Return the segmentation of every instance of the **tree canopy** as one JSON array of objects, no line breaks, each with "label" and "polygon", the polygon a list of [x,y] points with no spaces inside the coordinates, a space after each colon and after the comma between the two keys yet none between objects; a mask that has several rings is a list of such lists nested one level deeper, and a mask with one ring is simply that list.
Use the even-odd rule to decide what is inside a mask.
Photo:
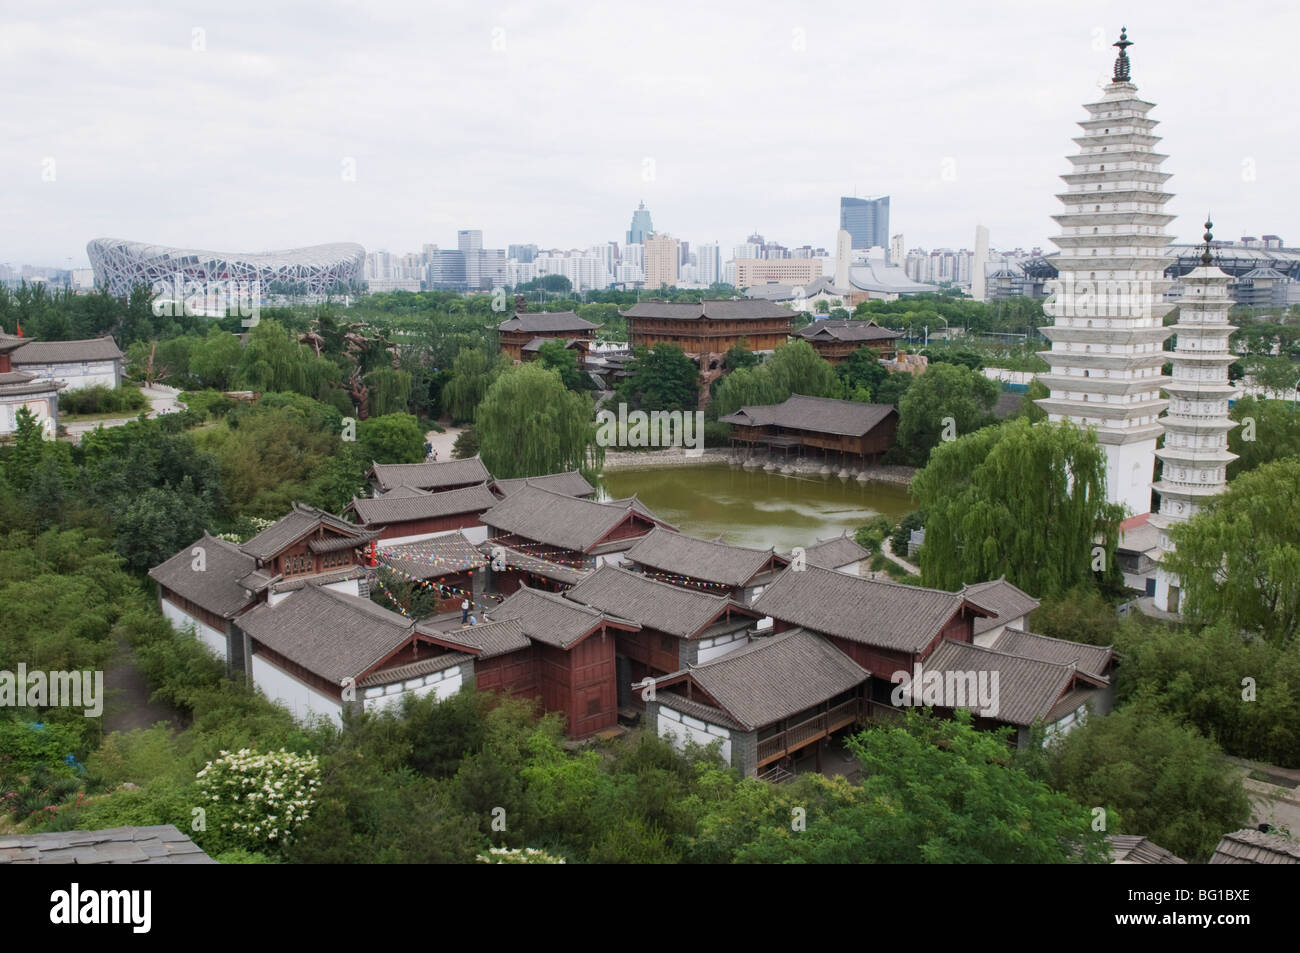
[{"label": "tree canopy", "polygon": [[1094,435],[1068,423],[1032,425],[1017,419],[939,444],[912,483],[912,491],[927,514],[926,539],[920,557],[924,585],[948,589],[1001,576],[1033,595],[1043,597],[1097,581],[1096,567],[1110,580],[1119,573],[1114,558],[1122,510],[1105,499],[1106,459]]},{"label": "tree canopy", "polygon": [[567,389],[557,373],[534,362],[507,368],[501,372],[487,392],[474,418],[483,464],[498,478],[527,477],[577,469],[593,480],[603,458],[603,449],[596,444],[591,397]]},{"label": "tree canopy", "polygon": [[898,442],[908,462],[922,466],[934,447],[943,440],[971,433],[995,421],[991,413],[999,393],[997,384],[976,371],[956,364],[934,363],[917,378],[899,400]]}]

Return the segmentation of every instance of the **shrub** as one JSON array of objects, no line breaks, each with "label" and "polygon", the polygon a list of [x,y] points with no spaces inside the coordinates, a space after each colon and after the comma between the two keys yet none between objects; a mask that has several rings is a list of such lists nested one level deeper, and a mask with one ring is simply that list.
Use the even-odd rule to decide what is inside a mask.
[{"label": "shrub", "polygon": [[128,413],[145,409],[149,406],[148,400],[138,388],[128,386],[117,388],[99,385],[75,390],[65,391],[59,395],[59,409],[66,414]]},{"label": "shrub", "polygon": [[196,776],[201,804],[209,809],[211,833],[218,829],[222,836],[213,839],[223,846],[238,847],[257,853],[268,847],[275,849],[291,842],[295,831],[311,814],[319,781],[319,762],[314,755],[301,756],[286,750],[264,754],[247,748],[234,752],[223,752],[220,758],[207,764]]}]

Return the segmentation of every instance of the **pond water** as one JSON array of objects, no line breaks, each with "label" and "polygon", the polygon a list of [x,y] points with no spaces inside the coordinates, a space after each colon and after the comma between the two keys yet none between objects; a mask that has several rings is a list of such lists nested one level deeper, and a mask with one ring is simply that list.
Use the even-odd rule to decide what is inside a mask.
[{"label": "pond water", "polygon": [[601,488],[608,499],[636,495],[657,515],[689,535],[711,538],[721,534],[727,543],[763,549],[774,547],[781,551],[857,529],[871,516],[882,513],[896,520],[915,508],[904,485],[804,474],[783,475],[772,471],[748,470],[726,463],[613,471],[602,478]]}]

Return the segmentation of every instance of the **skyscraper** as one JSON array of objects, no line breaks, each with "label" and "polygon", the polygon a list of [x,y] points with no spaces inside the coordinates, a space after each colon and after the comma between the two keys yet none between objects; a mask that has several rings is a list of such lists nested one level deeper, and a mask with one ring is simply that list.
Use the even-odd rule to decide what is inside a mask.
[{"label": "skyscraper", "polygon": [[652,235],[645,238],[644,244],[645,274],[645,284],[647,288],[657,289],[664,285],[671,287],[677,283],[679,276],[679,243],[677,239],[664,235]]},{"label": "skyscraper", "polygon": [[[1172,380],[1164,388],[1171,398],[1168,413],[1160,419],[1164,429],[1164,446],[1155,453],[1163,463],[1161,480],[1153,486],[1160,495],[1159,512],[1148,521],[1160,530],[1160,554],[1174,550],[1168,528],[1188,520],[1213,498],[1225,492],[1227,467],[1237,456],[1228,451],[1228,432],[1237,425],[1229,416],[1228,403],[1236,389],[1229,383],[1229,366],[1237,359],[1229,347],[1229,337],[1237,328],[1228,323],[1228,312],[1233,303],[1226,288],[1233,277],[1213,265],[1211,223],[1207,221],[1201,265],[1180,279],[1186,290],[1179,302],[1178,322],[1169,329],[1177,335],[1177,345],[1172,357]],[[1178,612],[1180,599],[1178,579],[1159,566],[1156,571],[1155,606],[1163,611]]]},{"label": "skyscraper", "polygon": [[634,212],[626,239],[626,244],[642,244],[653,231],[651,216],[643,200]]},{"label": "skyscraper", "polygon": [[842,197],[840,205],[840,228],[849,231],[854,249],[865,249],[873,247],[889,248],[889,196],[882,196],[875,199],[865,199]]},{"label": "skyscraper", "polygon": [[697,279],[701,284],[708,285],[718,283],[721,279],[722,265],[719,246],[717,242],[710,242],[697,246]]},{"label": "skyscraper", "polygon": [[1107,457],[1107,498],[1137,516],[1149,513],[1156,441],[1163,429],[1157,417],[1170,403],[1159,392],[1171,380],[1160,373],[1167,356],[1161,346],[1172,331],[1161,320],[1173,306],[1164,302],[1164,270],[1174,259],[1167,254],[1171,236],[1163,232],[1174,216],[1162,212],[1171,195],[1162,189],[1170,174],[1158,171],[1166,156],[1153,151],[1157,121],[1146,117],[1154,105],[1137,98],[1137,87],[1131,82],[1126,33],[1121,32],[1113,78],[1100,101],[1086,104],[1090,117],[1081,122],[1080,152],[1068,157],[1075,170],[1062,176],[1069,190],[1058,195],[1067,211],[1053,217],[1063,232],[1052,240],[1062,250],[1055,262],[1060,276],[1049,285],[1055,293],[1049,309],[1055,323],[1041,329],[1052,347],[1041,354],[1051,369],[1038,377],[1051,394],[1038,402],[1054,423],[1063,419],[1094,429]]}]

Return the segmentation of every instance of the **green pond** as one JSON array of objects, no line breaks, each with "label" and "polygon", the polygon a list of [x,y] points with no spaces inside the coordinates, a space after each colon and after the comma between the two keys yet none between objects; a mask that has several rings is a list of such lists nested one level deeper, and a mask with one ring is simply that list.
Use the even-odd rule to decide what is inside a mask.
[{"label": "green pond", "polygon": [[914,509],[905,486],[805,474],[788,475],[721,464],[711,464],[613,471],[604,476],[600,486],[610,499],[635,495],[660,517],[690,535],[711,538],[721,534],[728,543],[758,548],[774,547],[782,551],[858,528],[871,516],[882,513],[896,520]]}]

